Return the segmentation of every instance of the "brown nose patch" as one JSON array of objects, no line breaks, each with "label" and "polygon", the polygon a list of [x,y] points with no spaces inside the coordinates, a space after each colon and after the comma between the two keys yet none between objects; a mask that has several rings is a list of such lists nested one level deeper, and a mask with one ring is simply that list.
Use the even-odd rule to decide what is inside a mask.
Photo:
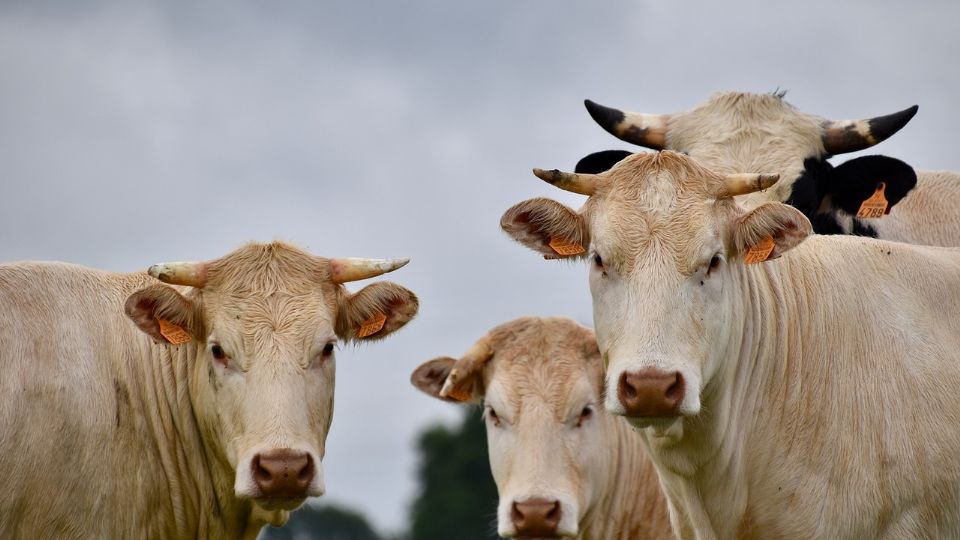
[{"label": "brown nose patch", "polygon": [[296,451],[286,448],[260,453],[254,456],[251,465],[254,480],[262,497],[271,498],[303,498],[307,496],[307,491],[315,475],[315,467],[312,459],[308,453]]},{"label": "brown nose patch", "polygon": [[631,417],[667,417],[676,416],[685,394],[685,386],[683,376],[678,372],[665,372],[652,368],[648,368],[635,372],[624,372],[620,377],[617,390],[618,399],[625,409],[625,415]]},{"label": "brown nose patch", "polygon": [[516,537],[552,537],[556,535],[561,516],[560,501],[535,498],[522,502],[514,502],[511,512],[511,519],[516,530]]}]

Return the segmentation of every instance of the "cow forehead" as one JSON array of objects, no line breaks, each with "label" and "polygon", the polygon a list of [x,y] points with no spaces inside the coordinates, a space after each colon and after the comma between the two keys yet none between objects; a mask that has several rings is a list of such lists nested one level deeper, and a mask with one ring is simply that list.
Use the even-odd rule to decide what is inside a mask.
[{"label": "cow forehead", "polygon": [[274,242],[265,244],[251,243],[207,264],[207,284],[204,290],[214,290],[232,294],[266,294],[277,291],[285,291],[293,293],[306,293],[323,285],[331,285],[328,260],[308,253],[290,245],[280,242]]}]

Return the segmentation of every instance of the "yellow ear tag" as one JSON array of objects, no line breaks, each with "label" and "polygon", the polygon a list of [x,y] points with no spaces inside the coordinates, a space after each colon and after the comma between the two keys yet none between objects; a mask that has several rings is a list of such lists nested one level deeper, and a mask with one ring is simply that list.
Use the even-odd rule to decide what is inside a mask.
[{"label": "yellow ear tag", "polygon": [[362,323],[356,334],[356,338],[364,338],[379,332],[384,326],[387,316],[383,313],[377,313]]},{"label": "yellow ear tag", "polygon": [[174,345],[179,345],[187,343],[192,340],[191,336],[181,327],[161,318],[158,318],[159,328],[161,335],[170,343]]},{"label": "yellow ear tag", "polygon": [[885,182],[881,182],[872,196],[865,200],[861,205],[856,215],[859,218],[881,218],[886,214],[888,206],[888,202],[885,198],[884,192],[885,190]]},{"label": "yellow ear tag", "polygon": [[568,240],[558,237],[551,237],[549,245],[556,253],[562,256],[570,256],[580,254],[585,252],[585,248],[578,243],[568,241]]},{"label": "yellow ear tag", "polygon": [[775,246],[773,239],[771,235],[768,235],[756,245],[751,247],[748,251],[744,259],[745,264],[751,264],[763,262],[767,260],[772,252]]}]

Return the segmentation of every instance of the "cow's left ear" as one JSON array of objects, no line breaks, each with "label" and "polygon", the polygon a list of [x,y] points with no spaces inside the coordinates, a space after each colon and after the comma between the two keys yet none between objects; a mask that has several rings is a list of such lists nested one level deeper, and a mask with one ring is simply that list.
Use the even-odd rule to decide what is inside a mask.
[{"label": "cow's left ear", "polygon": [[358,340],[370,341],[380,339],[396,331],[414,318],[418,311],[419,303],[415,294],[402,286],[389,282],[378,282],[367,286],[355,293],[344,296],[339,307],[336,326],[337,335],[345,341]]},{"label": "cow's left ear", "polygon": [[167,285],[155,284],[140,290],[130,295],[125,303],[125,313],[140,329],[161,343],[182,344],[192,340],[203,340],[201,318],[192,302]]},{"label": "cow's left ear", "polygon": [[863,202],[872,196],[880,185],[884,183],[884,196],[888,203],[886,214],[915,187],[917,182],[916,172],[911,166],[900,160],[886,156],[875,155],[859,157],[846,162],[833,169],[824,179],[818,189],[822,198],[828,196],[833,206],[851,215],[857,215]]},{"label": "cow's left ear", "polygon": [[781,203],[766,203],[739,217],[734,223],[732,233],[732,249],[746,262],[761,262],[777,258],[799,244],[812,233],[812,227],[806,216],[794,207]]}]

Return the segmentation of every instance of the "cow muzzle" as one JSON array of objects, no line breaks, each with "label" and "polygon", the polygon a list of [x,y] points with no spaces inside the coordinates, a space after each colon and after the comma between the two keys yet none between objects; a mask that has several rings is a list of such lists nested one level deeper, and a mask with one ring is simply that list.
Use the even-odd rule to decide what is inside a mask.
[{"label": "cow muzzle", "polygon": [[313,453],[289,448],[276,448],[257,452],[247,459],[247,465],[238,468],[237,474],[236,495],[243,497],[249,497],[255,499],[258,505],[268,510],[291,510],[297,508],[308,496],[318,496],[324,494],[322,470]]},{"label": "cow muzzle", "polygon": [[559,538],[558,529],[562,515],[560,502],[556,500],[551,500],[535,498],[520,502],[514,502],[511,511],[511,520],[515,529],[515,537],[524,539],[541,538]]},{"label": "cow muzzle", "polygon": [[617,397],[624,410],[624,416],[635,418],[666,418],[678,416],[685,396],[685,384],[683,376],[679,371],[667,372],[652,368],[648,368],[637,371],[621,373],[617,387]]}]

